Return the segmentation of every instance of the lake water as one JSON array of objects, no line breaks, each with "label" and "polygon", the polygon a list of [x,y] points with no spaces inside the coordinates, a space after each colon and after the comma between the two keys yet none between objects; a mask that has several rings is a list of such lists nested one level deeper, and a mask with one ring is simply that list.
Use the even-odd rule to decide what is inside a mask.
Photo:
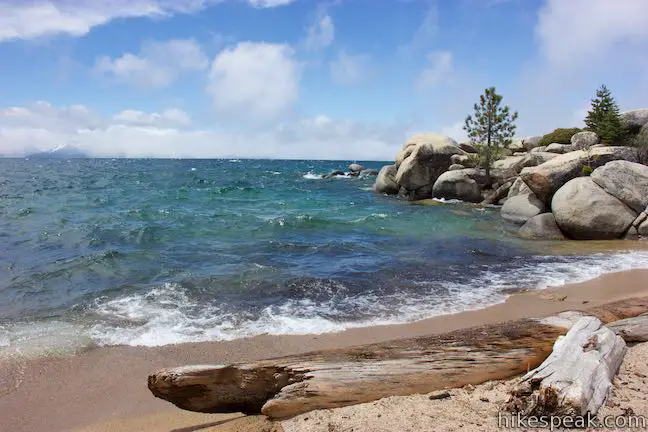
[{"label": "lake water", "polygon": [[[23,352],[76,349],[81,346],[123,344],[153,346],[180,342],[231,339],[266,333],[277,334],[317,333],[375,324],[398,323],[479,307],[502,301],[511,290],[539,288],[589,279],[606,272],[648,266],[648,253],[641,251],[595,252],[518,239],[515,234],[516,227],[500,219],[498,209],[453,202],[417,205],[372,193],[373,180],[341,177],[326,180],[320,175],[345,166],[350,162],[241,160],[0,159],[0,346]],[[379,168],[383,162],[363,162],[366,167]]]}]

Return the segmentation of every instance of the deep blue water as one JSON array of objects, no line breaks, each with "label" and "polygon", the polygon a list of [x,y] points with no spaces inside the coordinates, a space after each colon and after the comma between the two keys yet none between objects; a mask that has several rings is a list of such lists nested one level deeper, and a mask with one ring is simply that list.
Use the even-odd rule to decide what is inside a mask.
[{"label": "deep blue water", "polygon": [[[461,203],[412,204],[371,192],[372,179],[342,178],[322,180],[320,174],[346,167],[350,162],[229,160],[46,160],[0,159],[0,346],[115,344],[155,345],[186,341],[228,339],[263,333],[303,333],[329,331],[375,323],[402,322],[499,302],[510,289],[543,287],[593,277],[604,272],[648,265],[648,256],[640,252],[561,255],[548,243],[522,241],[514,235],[515,227],[501,220],[498,211]],[[380,168],[380,162],[364,162],[367,167]]]}]

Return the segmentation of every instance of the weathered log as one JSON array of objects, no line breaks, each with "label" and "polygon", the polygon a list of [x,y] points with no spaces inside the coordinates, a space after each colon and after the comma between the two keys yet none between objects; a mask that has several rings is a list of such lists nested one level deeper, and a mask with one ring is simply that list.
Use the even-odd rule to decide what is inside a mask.
[{"label": "weathered log", "polygon": [[446,334],[400,340],[345,349],[322,351],[241,365],[225,366],[193,366],[159,371],[149,376],[148,385],[153,394],[187,410],[212,413],[225,412],[262,413],[272,418],[284,418],[312,410],[338,407],[371,401],[389,396],[422,393],[503,378],[522,373],[540,364],[549,353],[556,338],[567,331],[563,328],[542,324],[535,320],[520,320],[512,322],[457,331]]},{"label": "weathered log", "polygon": [[648,314],[642,314],[642,315],[632,318],[621,320],[608,324],[608,327],[627,342],[648,342]]},{"label": "weathered log", "polygon": [[[455,331],[444,334],[405,339],[350,348],[315,352],[262,361],[251,364],[192,366],[160,370],[148,376],[148,387],[155,396],[168,401],[183,409],[207,413],[238,412],[249,414],[262,413],[272,418],[284,418],[317,409],[325,409],[367,402],[390,396],[425,393],[519,375],[541,364],[549,355],[557,337],[565,334],[579,315],[567,313],[550,320],[526,319]],[[626,300],[586,311],[608,322],[635,316],[648,311],[648,298]]]},{"label": "weathered log", "polygon": [[623,339],[608,328],[596,317],[583,317],[573,326],[565,336],[559,337],[550,356],[536,369],[526,374],[521,381],[511,392],[511,396],[506,405],[507,410],[529,416],[557,415],[562,416],[576,416],[588,413],[595,414],[606,399],[612,386],[612,381],[620,366],[626,351],[626,345]]}]

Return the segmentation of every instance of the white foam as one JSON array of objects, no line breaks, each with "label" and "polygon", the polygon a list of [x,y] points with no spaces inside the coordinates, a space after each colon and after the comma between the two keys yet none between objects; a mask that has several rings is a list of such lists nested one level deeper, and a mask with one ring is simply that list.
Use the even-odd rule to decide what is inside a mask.
[{"label": "white foam", "polygon": [[68,354],[76,352],[92,344],[91,339],[83,327],[60,321],[48,321],[46,322],[26,322],[9,324],[0,329],[0,358],[12,355],[17,355],[30,357],[51,354]]},{"label": "white foam", "polygon": [[318,180],[323,178],[323,175],[319,174],[311,173],[313,172],[309,172],[301,176],[305,179],[314,180]]},{"label": "white foam", "polygon": [[447,204],[451,204],[464,203],[464,201],[456,199],[435,198],[434,198],[431,198],[431,200],[441,203]]},{"label": "white foam", "polygon": [[371,219],[384,219],[390,217],[386,214],[382,213],[372,213],[372,214],[352,220],[353,223],[361,223]]},{"label": "white foam", "polygon": [[[511,262],[483,266],[482,271],[467,281],[446,282],[438,280],[411,282],[419,287],[405,291],[396,290],[386,295],[372,292],[352,295],[342,282],[314,281],[306,288],[307,298],[287,299],[280,304],[268,306],[253,314],[248,311],[234,313],[227,305],[197,299],[179,285],[168,283],[145,292],[112,299],[100,298],[91,309],[100,318],[86,327],[61,321],[12,323],[0,325],[0,357],[15,354],[33,356],[51,353],[71,353],[93,344],[114,345],[156,346],[175,343],[235,339],[263,334],[313,334],[340,331],[350,328],[409,322],[440,315],[481,308],[506,300],[505,290],[513,288],[540,289],[588,280],[607,273],[638,268],[648,268],[648,252],[632,251],[612,254],[597,254],[581,257],[520,257],[518,265],[515,258]],[[376,213],[370,217],[383,218],[384,214]],[[263,268],[262,264],[254,264],[255,268]]]}]

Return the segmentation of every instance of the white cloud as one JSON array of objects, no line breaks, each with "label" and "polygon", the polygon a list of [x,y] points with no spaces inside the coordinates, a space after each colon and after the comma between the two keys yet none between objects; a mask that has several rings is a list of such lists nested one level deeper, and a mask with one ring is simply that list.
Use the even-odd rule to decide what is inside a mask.
[{"label": "white cloud", "polygon": [[[0,154],[7,156],[20,156],[32,152],[49,150],[63,144],[72,144],[95,157],[192,157],[203,158],[236,157],[309,159],[366,159],[389,160],[394,157],[406,137],[406,125],[377,125],[334,120],[324,115],[282,123],[263,132],[225,132],[204,128],[179,128],[166,121],[184,117],[181,111],[167,110],[160,114],[151,114],[130,110],[123,111],[112,118],[100,118],[85,106],[55,107],[45,102],[28,107],[14,107],[0,110]],[[162,122],[159,118],[171,117]]]},{"label": "white cloud", "polygon": [[296,1],[297,0],[249,0],[250,4],[255,7],[265,8],[269,8],[288,5]]},{"label": "white cloud", "polygon": [[93,27],[105,24],[112,20],[121,18],[156,17],[165,17],[177,13],[192,13],[220,0],[48,0],[10,0],[0,3],[0,42],[9,40],[22,39],[32,39],[44,36],[61,35],[82,36],[88,33]]},{"label": "white cloud", "polygon": [[319,49],[327,47],[333,43],[335,36],[335,26],[331,17],[328,13],[320,12],[316,17],[315,21],[309,26],[306,38],[303,43],[303,44],[306,49],[313,50]]},{"label": "white cloud", "polygon": [[547,0],[539,10],[534,30],[537,44],[537,53],[522,68],[514,84],[506,83],[505,101],[520,112],[519,135],[543,134],[558,127],[583,126],[584,109],[600,84],[606,84],[611,90],[622,110],[645,106],[648,99],[648,62],[645,54],[648,50],[648,3],[644,0],[619,0],[615,1],[599,0]]},{"label": "white cloud", "polygon": [[173,108],[169,108],[160,113],[147,113],[137,110],[125,110],[112,117],[116,122],[127,125],[148,126],[168,127],[171,126],[189,126],[191,121],[187,113],[181,110]]},{"label": "white cloud", "polygon": [[143,45],[140,55],[126,53],[119,57],[114,59],[104,56],[98,59],[95,68],[101,74],[139,87],[156,88],[167,86],[175,80],[181,73],[204,70],[208,65],[208,60],[201,48],[194,40],[172,40],[165,42],[148,42]]},{"label": "white cloud", "polygon": [[294,57],[294,51],[289,45],[261,43],[243,42],[220,52],[212,62],[209,80],[208,91],[212,96],[215,109],[219,114],[240,117],[253,120],[265,120],[275,118],[290,109],[299,97],[299,85],[301,74],[301,66]]},{"label": "white cloud", "polygon": [[535,30],[543,53],[550,62],[565,65],[571,65],[586,59],[599,59],[611,50],[623,44],[634,44],[648,41],[648,2],[644,0],[568,0],[548,0],[539,13],[539,19]]},{"label": "white cloud", "polygon": [[342,49],[338,54],[336,58],[331,61],[329,66],[332,79],[339,84],[354,84],[359,82],[366,77],[371,66],[371,59],[369,55],[365,54],[359,54],[355,55],[349,54]]},{"label": "white cloud", "polygon": [[10,107],[0,110],[0,124],[7,123],[15,127],[40,128],[49,130],[70,132],[75,130],[79,127],[90,128],[100,127],[104,122],[100,117],[83,105],[72,105],[64,107],[56,107],[45,101],[38,101],[26,107]]},{"label": "white cloud", "polygon": [[[86,35],[93,28],[121,18],[165,18],[179,13],[184,14],[193,13],[225,0],[3,0],[0,4],[0,42],[19,39],[26,40],[49,36],[64,35],[78,37]],[[291,4],[294,0],[247,0],[254,7],[270,8]]]},{"label": "white cloud", "polygon": [[417,87],[422,88],[431,88],[440,84],[445,80],[452,76],[454,72],[453,59],[452,53],[448,51],[434,51],[427,55],[428,66],[421,72],[417,80]]}]

